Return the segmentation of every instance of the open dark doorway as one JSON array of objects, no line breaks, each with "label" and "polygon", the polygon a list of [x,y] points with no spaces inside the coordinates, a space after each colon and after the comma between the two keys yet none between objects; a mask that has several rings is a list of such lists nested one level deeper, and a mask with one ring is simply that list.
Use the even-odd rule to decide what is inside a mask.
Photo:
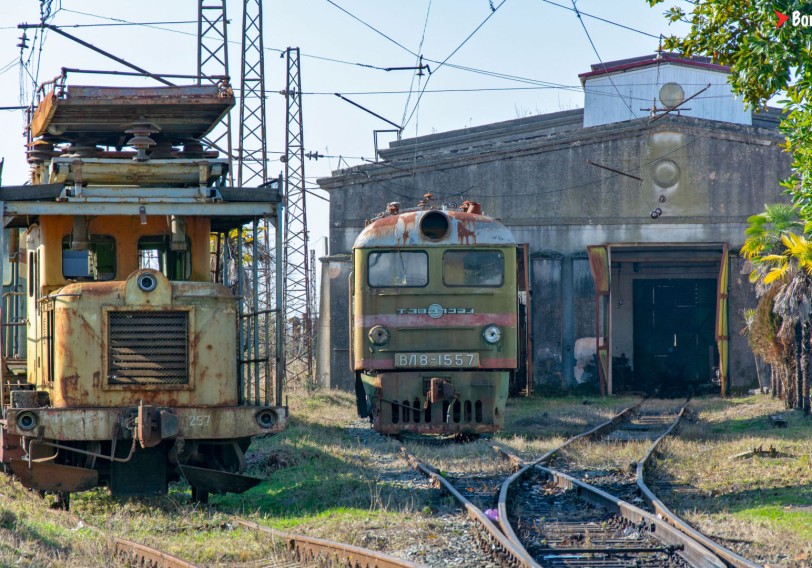
[{"label": "open dark doorway", "polygon": [[634,388],[651,392],[685,392],[689,387],[697,390],[704,386],[710,386],[714,369],[718,364],[718,349],[715,341],[716,279],[640,279],[633,282],[634,376]]}]

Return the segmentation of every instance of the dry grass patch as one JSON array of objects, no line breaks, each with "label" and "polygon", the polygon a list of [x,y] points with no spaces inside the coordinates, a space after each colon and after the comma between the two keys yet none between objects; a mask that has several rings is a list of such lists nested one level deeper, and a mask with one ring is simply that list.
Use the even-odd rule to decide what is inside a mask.
[{"label": "dry grass patch", "polygon": [[[611,471],[626,475],[634,475],[637,463],[645,454],[654,440],[642,436],[640,439],[611,439],[589,440],[581,439],[569,446],[559,454],[558,458],[566,460],[571,467],[579,469],[597,469]],[[651,399],[646,401],[640,410],[641,415],[649,415],[660,414],[665,416],[662,431],[664,431],[668,423],[674,419],[685,401],[684,399]],[[655,432],[651,435],[659,436],[661,432]]]},{"label": "dry grass patch", "polygon": [[533,459],[560,445],[569,438],[608,420],[618,413],[639,401],[639,397],[545,397],[534,395],[533,397],[510,399],[507,406],[505,428],[495,436],[495,440],[524,459]]},{"label": "dry grass patch", "polygon": [[[812,562],[812,438],[812,421],[797,412],[784,410],[782,402],[767,396],[729,399],[702,399],[692,402],[692,421],[681,428],[678,438],[666,440],[649,482],[668,482],[675,485],[671,492],[661,492],[661,498],[680,516],[707,534],[715,536],[751,560],[781,566],[809,566]],[[776,448],[783,456],[739,458],[734,457],[756,448]],[[788,428],[774,428],[768,417],[774,414],[782,414],[787,420]]]},{"label": "dry grass patch", "polygon": [[81,527],[75,517],[61,512],[48,509],[46,502],[36,494],[23,488],[9,477],[2,474],[0,478],[0,566],[95,567],[118,565],[113,558],[113,549],[104,537],[91,529]]}]

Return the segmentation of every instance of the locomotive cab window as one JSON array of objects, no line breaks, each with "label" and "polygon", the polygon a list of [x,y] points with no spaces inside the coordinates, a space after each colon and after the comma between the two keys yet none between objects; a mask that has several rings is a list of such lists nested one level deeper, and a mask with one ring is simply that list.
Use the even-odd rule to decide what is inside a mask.
[{"label": "locomotive cab window", "polygon": [[62,241],[62,273],[64,278],[68,279],[86,281],[98,281],[111,280],[115,277],[116,269],[116,244],[114,237],[103,235],[93,235],[89,237],[87,242],[82,244],[82,248],[76,247],[77,243],[71,243],[71,235],[66,235]]},{"label": "locomotive cab window", "polygon": [[368,282],[371,287],[422,287],[428,285],[428,255],[422,251],[385,251],[370,253],[368,259]]},{"label": "locomotive cab window", "polygon": [[188,280],[191,274],[191,246],[188,237],[186,241],[186,250],[172,250],[171,244],[171,236],[167,235],[143,236],[138,241],[138,254],[139,268],[149,268],[157,270],[164,274],[170,280]]},{"label": "locomotive cab window", "polygon": [[446,251],[443,256],[443,281],[446,286],[491,287],[501,287],[504,281],[504,257],[502,252],[489,250],[466,250],[456,251]]}]

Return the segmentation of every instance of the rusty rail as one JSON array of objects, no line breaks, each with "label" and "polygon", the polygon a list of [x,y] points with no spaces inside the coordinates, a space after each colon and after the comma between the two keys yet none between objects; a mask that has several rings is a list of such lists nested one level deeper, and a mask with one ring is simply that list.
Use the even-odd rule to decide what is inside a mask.
[{"label": "rusty rail", "polygon": [[289,533],[269,528],[248,520],[232,517],[233,521],[242,527],[267,534],[286,543],[287,552],[295,561],[304,563],[309,565],[318,562],[319,566],[332,561],[338,566],[345,566],[355,568],[418,568],[420,565],[388,554],[341,543]]},{"label": "rusty rail", "polygon": [[201,565],[184,560],[154,548],[118,537],[114,537],[115,547],[115,557],[130,565],[151,568],[200,568]]},{"label": "rusty rail", "polygon": [[477,523],[485,532],[478,531],[476,535],[481,544],[487,544],[492,554],[504,564],[513,567],[526,567],[539,568],[539,565],[522,546],[510,541],[491,520],[487,518],[483,512],[458,491],[453,486],[448,480],[443,477],[437,469],[424,463],[410,453],[405,447],[401,445],[401,452],[414,468],[436,481],[458,501],[464,506],[469,517]]},{"label": "rusty rail", "polygon": [[643,498],[652,509],[657,516],[703,545],[710,550],[724,562],[727,566],[735,568],[760,568],[761,565],[746,559],[712,540],[692,527],[686,522],[678,517],[662,503],[646,484],[644,480],[645,469],[661,441],[672,433],[684,415],[687,407],[687,402],[681,410],[676,420],[651,446],[643,458],[638,462],[636,470],[636,483],[641,492]]},{"label": "rusty rail", "polygon": [[713,553],[691,537],[656,516],[584,482],[563,473],[538,465],[537,468],[560,487],[578,491],[579,497],[597,505],[604,507],[635,523],[644,523],[648,526],[655,527],[652,531],[658,539],[667,545],[681,547],[680,555],[694,566],[705,568],[725,568],[725,564]]},{"label": "rusty rail", "polygon": [[[657,518],[660,511],[654,506],[655,515],[644,511],[601,490],[561,472],[544,467],[558,452],[575,441],[584,438],[597,438],[614,429],[636,411],[644,401],[639,403],[621,412],[608,421],[588,431],[568,439],[560,446],[549,451],[537,459],[524,465],[504,482],[500,491],[498,507],[500,526],[513,543],[523,548],[509,521],[507,510],[507,496],[510,485],[525,475],[533,468],[540,470],[560,487],[568,489],[577,489],[580,496],[591,502],[605,507],[634,522],[644,521],[657,529],[654,531],[665,544],[683,546],[682,556],[697,566],[723,568],[728,565],[737,568],[755,568],[756,564],[731,564],[717,553],[720,546],[706,538],[696,538],[697,532],[683,531],[681,527],[671,526],[670,519],[676,517],[663,507],[670,517]],[[638,465],[638,487],[641,483],[644,464],[650,458],[659,442],[673,431],[683,416],[688,404],[687,400],[674,421],[661,436],[657,438]],[[646,499],[657,499],[649,490]],[[510,454],[506,454],[515,461],[522,461]]]},{"label": "rusty rail", "polygon": [[507,497],[510,485],[525,475],[534,467],[549,463],[556,453],[571,444],[580,439],[600,437],[606,433],[613,430],[630,416],[635,413],[645,400],[643,399],[634,405],[625,409],[607,421],[598,425],[591,429],[568,439],[561,445],[547,452],[540,457],[533,461],[522,465],[522,461],[505,452],[512,459],[518,463],[519,469],[504,481],[500,489],[498,502],[499,522],[501,529],[510,541],[524,550],[508,519],[507,506]]}]

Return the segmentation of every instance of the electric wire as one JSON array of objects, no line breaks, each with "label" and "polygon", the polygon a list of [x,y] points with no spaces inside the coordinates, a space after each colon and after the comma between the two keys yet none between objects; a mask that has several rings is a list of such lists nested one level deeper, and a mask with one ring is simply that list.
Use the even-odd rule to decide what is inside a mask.
[{"label": "electric wire", "polygon": [[[575,85],[568,85],[529,78],[455,64],[446,61],[445,63],[424,56],[423,60],[430,63],[443,64],[447,67],[470,73],[511,81],[575,92],[582,92],[582,87]],[[161,31],[183,35],[189,37],[197,37],[196,33],[186,32],[147,23],[132,22],[127,20],[94,14],[65,8],[60,8],[64,12],[68,12],[129,25],[149,27]],[[350,61],[337,58],[305,53],[301,53],[301,57],[333,63],[384,71],[389,68],[372,64]],[[267,51],[284,54],[285,50],[271,47],[264,47]],[[374,28],[356,16],[351,14],[353,18],[359,21],[368,27]],[[229,44],[240,45],[239,42],[231,40]],[[411,54],[416,55],[410,50],[406,51]]]},{"label": "electric wire", "polygon": [[[577,7],[577,0],[571,0],[574,10],[579,22],[580,23],[595,54],[599,61],[605,74],[607,71],[607,67],[600,56],[596,47],[589,33]],[[637,115],[627,101],[621,94],[610,74],[606,74],[607,77],[614,88],[618,95],[627,107],[633,117],[637,118]]]},{"label": "electric wire", "polygon": [[[597,16],[580,11],[580,14],[611,25],[630,31],[653,38],[658,39],[661,37],[636,28]],[[539,0],[542,2],[573,12],[577,12],[577,10],[565,5],[559,4],[550,0]]]},{"label": "electric wire", "polygon": [[419,57],[419,55],[408,48],[388,35],[369,24],[356,16],[336,3],[332,0],[325,0],[327,2],[379,35],[383,37],[389,41],[415,57]]},{"label": "electric wire", "polygon": [[[422,78],[422,69],[419,68],[421,63],[421,57],[417,56],[416,66],[418,66],[418,73],[412,75],[408,95],[404,107],[402,117],[400,124],[404,123],[413,92],[415,77],[419,77]],[[420,41],[418,47],[417,52],[422,54],[422,49],[424,42],[432,4],[432,0],[429,0]]]},{"label": "electric wire", "polygon": [[409,116],[406,121],[401,125],[404,129],[408,124],[418,110],[422,97],[429,83],[432,76],[441,68],[445,65],[447,61],[461,49],[504,5],[508,0],[502,0],[499,5],[492,9],[488,15],[453,51],[441,62],[437,65],[432,74],[428,76]]}]

